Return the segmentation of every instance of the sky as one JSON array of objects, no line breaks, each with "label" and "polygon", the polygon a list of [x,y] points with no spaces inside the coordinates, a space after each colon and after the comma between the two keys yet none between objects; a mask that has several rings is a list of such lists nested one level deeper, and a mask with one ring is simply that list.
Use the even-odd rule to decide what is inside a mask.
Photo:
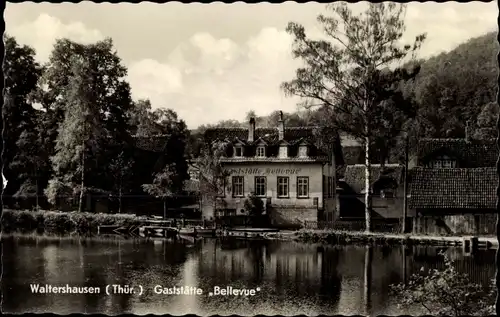
[{"label": "sky", "polygon": [[[249,110],[253,110],[259,115],[266,115],[277,109],[288,112],[297,110],[297,99],[286,97],[279,87],[281,83],[292,79],[300,62],[292,58],[291,51],[292,38],[284,31],[289,21],[301,23],[311,36],[322,36],[316,17],[325,11],[325,5],[316,3],[252,4],[238,3],[184,4],[178,3],[156,4],[152,3],[130,4],[60,3],[56,4],[26,2],[17,4],[7,3],[5,12],[6,32],[16,38],[19,43],[32,46],[37,51],[37,59],[42,63],[48,60],[53,45],[58,38],[66,38],[83,43],[92,43],[108,37],[112,38],[118,54],[128,69],[128,79],[134,100],[149,98],[154,108],[172,108],[186,121],[189,128],[195,128],[199,125],[230,119],[243,120]],[[419,57],[425,58],[451,49],[473,37],[497,30],[498,8],[496,2],[440,3],[430,2],[420,3],[412,2],[407,5],[406,18],[406,31],[402,41],[411,42],[419,33],[427,33],[427,38],[419,53]],[[367,2],[350,4],[356,13],[366,8]]]}]

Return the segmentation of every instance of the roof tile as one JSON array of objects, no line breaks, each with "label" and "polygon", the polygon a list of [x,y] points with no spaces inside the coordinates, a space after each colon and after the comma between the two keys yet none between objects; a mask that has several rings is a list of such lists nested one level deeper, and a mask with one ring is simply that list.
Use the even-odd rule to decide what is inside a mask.
[{"label": "roof tile", "polygon": [[409,180],[410,195],[409,204],[410,208],[468,209],[495,209],[497,200],[496,189],[498,185],[498,176],[495,168],[490,167],[486,168],[423,168],[419,167],[410,171]]}]

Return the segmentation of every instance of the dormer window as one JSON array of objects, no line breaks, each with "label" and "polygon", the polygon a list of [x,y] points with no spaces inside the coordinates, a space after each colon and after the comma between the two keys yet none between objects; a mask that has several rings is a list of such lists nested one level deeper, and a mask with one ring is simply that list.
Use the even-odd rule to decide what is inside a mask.
[{"label": "dormer window", "polygon": [[307,157],[308,155],[307,151],[308,149],[306,145],[301,145],[300,147],[299,145],[298,156],[301,157]]},{"label": "dormer window", "polygon": [[287,158],[288,156],[288,147],[285,145],[281,145],[279,148],[279,158]]},{"label": "dormer window", "polygon": [[236,146],[234,149],[234,156],[237,157],[242,157],[243,155],[243,148],[240,146]]},{"label": "dormer window", "polygon": [[265,147],[263,146],[258,146],[256,149],[256,156],[259,157],[265,157]]},{"label": "dormer window", "polygon": [[440,156],[433,160],[428,164],[428,167],[435,168],[453,168],[457,167],[457,161],[445,155],[442,156]]}]

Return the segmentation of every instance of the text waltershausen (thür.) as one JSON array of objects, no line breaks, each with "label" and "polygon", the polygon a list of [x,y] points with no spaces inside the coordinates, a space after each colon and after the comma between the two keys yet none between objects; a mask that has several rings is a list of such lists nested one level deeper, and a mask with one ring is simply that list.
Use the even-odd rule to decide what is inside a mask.
[{"label": "text waltershausen (th\u00fcr.)", "polygon": [[100,287],[76,286],[71,286],[67,284],[63,286],[55,286],[48,284],[30,284],[31,292],[41,294],[97,294],[101,293]]}]

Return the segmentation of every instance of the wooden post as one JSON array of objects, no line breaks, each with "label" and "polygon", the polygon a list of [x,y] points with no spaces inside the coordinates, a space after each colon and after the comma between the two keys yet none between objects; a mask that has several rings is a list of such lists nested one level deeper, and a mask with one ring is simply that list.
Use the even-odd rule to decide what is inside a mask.
[{"label": "wooden post", "polygon": [[406,226],[407,212],[407,204],[408,188],[407,190],[408,182],[407,180],[408,176],[408,157],[409,147],[408,136],[406,136],[405,139],[405,147],[404,178],[404,189],[403,214],[402,233],[405,234],[407,230]]}]

